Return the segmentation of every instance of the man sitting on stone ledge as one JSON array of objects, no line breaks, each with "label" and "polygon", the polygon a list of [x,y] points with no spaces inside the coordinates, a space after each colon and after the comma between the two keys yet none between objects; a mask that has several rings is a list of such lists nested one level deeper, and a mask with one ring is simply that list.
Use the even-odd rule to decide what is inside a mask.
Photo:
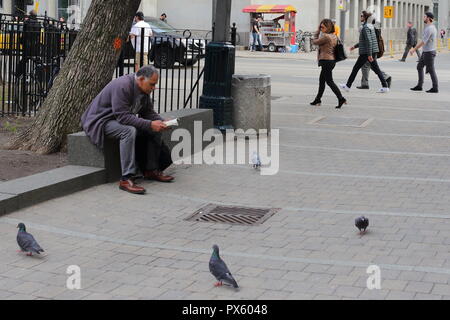
[{"label": "man sitting on stone ledge", "polygon": [[128,192],[136,194],[143,194],[147,191],[142,187],[137,185],[134,178],[137,174],[139,166],[145,179],[169,182],[175,178],[162,174],[172,163],[171,155],[169,149],[162,140],[161,132],[168,129],[162,117],[154,111],[149,94],[154,91],[159,77],[157,70],[152,66],[144,66],[137,73],[123,76],[112,81],[101,91],[81,117],[82,126],[86,134],[95,145],[103,149],[105,136],[120,140],[120,156],[122,172],[122,177],[119,183],[119,188]]}]

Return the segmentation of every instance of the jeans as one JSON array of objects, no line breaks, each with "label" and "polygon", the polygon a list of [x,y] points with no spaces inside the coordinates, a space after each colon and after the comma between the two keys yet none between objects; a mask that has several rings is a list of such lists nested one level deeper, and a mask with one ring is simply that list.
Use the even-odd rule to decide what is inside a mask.
[{"label": "jeans", "polygon": [[262,44],[260,36],[258,33],[252,33],[253,42],[252,45],[252,50],[255,51],[256,47],[256,43],[258,42],[259,51],[260,50],[262,50]]},{"label": "jeans", "polygon": [[122,176],[133,175],[137,174],[139,168],[143,172],[156,170],[163,171],[172,164],[170,151],[162,140],[161,133],[145,131],[139,130],[132,126],[123,125],[115,120],[107,121],[104,128],[105,136],[120,140],[120,156]]},{"label": "jeans", "polygon": [[423,68],[426,67],[426,72],[429,73],[432,81],[433,89],[439,90],[438,89],[438,81],[437,76],[434,65],[435,55],[436,57],[436,51],[432,51],[428,52],[423,52],[418,64],[417,63],[418,77],[419,75],[418,86],[422,88],[424,81],[424,72]]},{"label": "jeans", "polygon": [[335,83],[334,82],[332,72],[335,67],[336,63],[334,60],[320,60],[321,70],[320,76],[319,79],[319,90],[316,99],[320,100],[323,95],[325,88],[325,84],[327,84],[331,89],[337,97],[338,99],[342,99],[343,98],[341,93],[339,89]]},{"label": "jeans", "polygon": [[[369,84],[369,75],[371,66],[369,62],[367,61],[363,66],[361,70],[362,71],[361,86],[365,87],[366,85],[368,88]],[[380,69],[383,76],[385,80],[389,79],[390,77],[390,76]]]},{"label": "jeans", "polygon": [[387,88],[388,86],[386,81],[378,65],[375,54],[374,56],[373,54],[373,60],[374,61],[370,62],[368,60],[369,55],[365,54],[361,54],[358,58],[354,66],[346,85],[350,89],[354,81],[359,70],[363,67],[366,62],[370,63],[371,68],[377,75],[378,76],[383,87]]}]

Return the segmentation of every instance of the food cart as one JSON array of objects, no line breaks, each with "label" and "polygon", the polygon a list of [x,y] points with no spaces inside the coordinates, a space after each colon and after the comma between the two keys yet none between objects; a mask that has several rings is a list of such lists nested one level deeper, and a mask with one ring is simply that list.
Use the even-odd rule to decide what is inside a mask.
[{"label": "food cart", "polygon": [[263,47],[268,49],[268,51],[272,52],[285,50],[286,46],[294,45],[296,44],[295,27],[295,17],[297,12],[296,8],[290,5],[251,5],[244,8],[241,12],[250,13],[250,25],[252,20],[252,19],[260,17],[264,20],[260,21],[261,26],[260,31],[262,36],[261,40]]}]

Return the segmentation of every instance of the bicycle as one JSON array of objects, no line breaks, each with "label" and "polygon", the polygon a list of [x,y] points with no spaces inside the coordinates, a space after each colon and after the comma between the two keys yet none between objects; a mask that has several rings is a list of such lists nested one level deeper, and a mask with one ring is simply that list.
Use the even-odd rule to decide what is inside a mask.
[{"label": "bicycle", "polygon": [[33,63],[32,72],[19,72],[15,78],[14,88],[15,104],[19,110],[16,111],[24,113],[32,111],[36,112],[47,95],[53,85],[54,81],[60,70],[60,57],[52,57],[50,63],[43,62],[41,57],[31,57],[27,59]]},{"label": "bicycle", "polygon": [[313,37],[313,33],[311,32],[304,31],[298,30],[298,31],[296,35],[296,41],[299,45],[299,51],[308,53],[309,52],[314,51],[318,49],[318,46],[314,45],[312,42]]}]

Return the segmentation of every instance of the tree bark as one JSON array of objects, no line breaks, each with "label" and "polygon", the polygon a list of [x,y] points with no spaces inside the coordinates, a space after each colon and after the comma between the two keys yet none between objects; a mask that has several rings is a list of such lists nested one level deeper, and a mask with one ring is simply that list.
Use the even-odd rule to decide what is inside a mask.
[{"label": "tree bark", "polygon": [[47,154],[59,151],[66,143],[68,134],[80,131],[80,120],[81,116],[90,103],[98,94],[112,79],[121,49],[125,42],[131,28],[133,17],[139,7],[141,0],[93,0],[87,14],[82,27],[54,84],[32,124],[14,137],[7,147],[11,149],[30,150],[42,154]]}]

